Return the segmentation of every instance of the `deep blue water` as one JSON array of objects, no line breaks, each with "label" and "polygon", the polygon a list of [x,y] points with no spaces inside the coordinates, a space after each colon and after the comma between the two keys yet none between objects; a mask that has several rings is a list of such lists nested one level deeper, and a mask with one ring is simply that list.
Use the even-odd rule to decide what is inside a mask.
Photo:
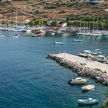
[{"label": "deep blue water", "polygon": [[[81,88],[81,86],[71,86],[66,83],[71,79],[77,77],[77,75],[69,70],[61,66],[60,66],[54,61],[47,59],[46,58],[47,55],[52,53],[65,52],[76,54],[85,49],[89,49],[93,50],[97,48],[101,49],[103,53],[107,56],[108,56],[108,40],[104,40],[99,38],[94,37],[81,37],[85,41],[81,42],[83,43],[73,42],[73,39],[77,37],[73,36],[67,37],[45,37],[35,38],[24,36],[19,37],[21,38],[13,38],[14,34],[7,32],[0,32],[0,34],[4,35],[4,38],[0,38],[0,108],[99,108],[102,103],[106,97],[105,94],[107,87],[95,82],[95,81],[88,78],[88,84],[95,84],[97,88],[93,91],[82,93]],[[77,101],[80,98],[89,98],[87,97],[99,98],[100,101],[99,104],[91,106],[78,106]],[[59,46],[54,46],[53,43],[56,39],[58,41],[62,41],[66,44]]]}]

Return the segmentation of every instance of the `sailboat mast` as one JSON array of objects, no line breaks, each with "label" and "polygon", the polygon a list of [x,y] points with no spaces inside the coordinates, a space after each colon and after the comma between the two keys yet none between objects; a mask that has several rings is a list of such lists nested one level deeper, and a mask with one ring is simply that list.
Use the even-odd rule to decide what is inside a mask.
[{"label": "sailboat mast", "polygon": [[93,19],[93,31],[95,27],[94,24],[95,20],[94,22],[94,16]]},{"label": "sailboat mast", "polygon": [[24,23],[24,14],[23,16],[23,25]]},{"label": "sailboat mast", "polygon": [[91,33],[91,28],[90,21],[89,22],[89,30]]},{"label": "sailboat mast", "polygon": [[16,27],[17,25],[17,10],[16,12]]},{"label": "sailboat mast", "polygon": [[98,17],[97,19],[97,31],[98,29]]}]

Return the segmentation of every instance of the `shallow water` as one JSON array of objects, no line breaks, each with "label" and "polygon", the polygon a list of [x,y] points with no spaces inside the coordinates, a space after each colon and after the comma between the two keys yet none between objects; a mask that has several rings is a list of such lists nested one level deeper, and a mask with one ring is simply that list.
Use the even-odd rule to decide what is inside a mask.
[{"label": "shallow water", "polygon": [[[96,82],[95,81],[88,78],[87,77],[88,81],[87,84],[95,84],[97,88],[93,91],[82,93],[81,86],[71,86],[66,83],[71,79],[77,77],[77,75],[69,70],[63,67],[58,65],[56,62],[45,58],[48,54],[61,52],[65,52],[69,53],[76,54],[85,49],[89,49],[93,50],[97,48],[102,50],[103,54],[107,56],[108,56],[108,40],[104,40],[100,38],[94,37],[79,37],[84,40],[82,41],[84,42],[73,42],[73,39],[77,37],[73,36],[67,37],[45,37],[35,38],[24,36],[23,37],[24,33],[20,38],[13,38],[14,34],[13,33],[5,32],[1,32],[0,34],[4,35],[0,39],[0,73],[1,71],[0,78],[0,108],[81,108],[99,108],[105,98],[105,92],[108,88]],[[99,98],[100,101],[99,104],[91,106],[78,106],[77,101],[80,98],[89,98],[87,97]],[[54,47],[53,43],[55,40],[58,41],[62,41],[66,44],[62,45],[55,45]]]}]

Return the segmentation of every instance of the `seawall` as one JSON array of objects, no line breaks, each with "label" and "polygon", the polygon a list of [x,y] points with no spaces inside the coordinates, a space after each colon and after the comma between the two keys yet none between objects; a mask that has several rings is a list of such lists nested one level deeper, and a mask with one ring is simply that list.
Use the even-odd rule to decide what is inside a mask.
[{"label": "seawall", "polygon": [[84,58],[74,55],[66,53],[60,53],[58,54],[51,54],[46,57],[53,60],[54,60],[61,65],[72,70],[72,71],[77,73],[77,74],[81,76],[85,76],[95,79],[96,81],[108,86],[108,64],[101,63],[96,61],[93,61],[89,59]]}]

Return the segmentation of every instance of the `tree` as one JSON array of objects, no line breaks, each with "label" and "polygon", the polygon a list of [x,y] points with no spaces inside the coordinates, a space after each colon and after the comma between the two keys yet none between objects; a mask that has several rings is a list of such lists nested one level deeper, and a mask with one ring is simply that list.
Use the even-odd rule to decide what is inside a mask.
[{"label": "tree", "polygon": [[30,26],[34,26],[35,24],[36,23],[32,20],[28,23]]},{"label": "tree", "polygon": [[16,23],[14,21],[10,21],[10,24],[14,25],[12,24]]},{"label": "tree", "polygon": [[2,21],[2,24],[8,24],[8,22],[6,21]]},{"label": "tree", "polygon": [[53,21],[52,24],[52,26],[58,26],[59,24],[59,22],[57,21]]}]

